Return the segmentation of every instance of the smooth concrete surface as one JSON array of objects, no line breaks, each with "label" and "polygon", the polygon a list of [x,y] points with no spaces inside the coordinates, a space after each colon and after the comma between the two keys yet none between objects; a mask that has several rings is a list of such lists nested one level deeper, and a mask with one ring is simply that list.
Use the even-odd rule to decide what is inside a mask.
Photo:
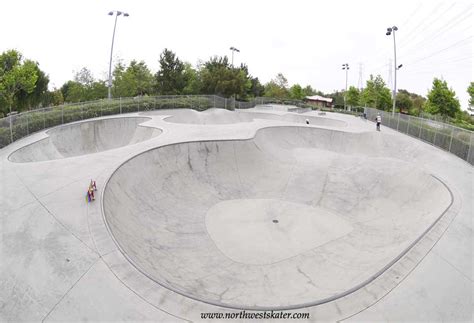
[{"label": "smooth concrete surface", "polygon": [[[267,308],[284,309],[290,306],[305,306],[341,293],[365,281],[391,261],[426,230],[451,205],[451,196],[445,186],[436,179],[408,164],[384,157],[384,149],[375,145],[374,139],[370,145],[378,156],[369,158],[351,154],[353,140],[343,138],[357,135],[305,127],[276,127],[259,130],[254,139],[245,141],[225,141],[195,142],[168,146],[143,153],[120,167],[111,178],[105,191],[104,202],[105,217],[115,238],[129,258],[154,280],[184,294],[212,303],[235,308]],[[301,272],[301,279],[287,280],[296,272]]]},{"label": "smooth concrete surface", "polygon": [[244,122],[251,122],[255,119],[264,119],[284,121],[305,124],[307,120],[310,125],[341,127],[348,126],[345,121],[322,117],[318,116],[306,115],[277,110],[276,112],[270,113],[265,110],[261,111],[258,109],[238,110],[232,111],[221,109],[211,109],[200,112],[189,109],[169,110],[160,110],[142,113],[142,115],[170,115],[164,119],[168,122],[188,124],[228,124]]},{"label": "smooth concrete surface", "polygon": [[[46,131],[34,134],[0,150],[0,321],[153,321],[160,322],[201,321],[202,312],[235,313],[228,305],[293,305],[342,291],[341,296],[317,305],[286,311],[310,313],[310,321],[472,321],[473,297],[472,217],[473,185],[472,166],[456,157],[420,141],[384,128],[376,133],[374,124],[355,117],[329,113],[324,117],[345,123],[344,128],[333,125],[307,126],[289,120],[256,118],[251,121],[220,124],[175,123],[164,120],[176,112],[171,110],[162,115],[150,115],[142,126],[163,130],[160,135],[135,144],[99,152],[36,162],[12,162],[7,158],[11,153],[47,137]],[[91,177],[98,182],[97,201],[85,204],[84,194]],[[124,249],[141,245],[145,247],[132,255]],[[317,113],[311,112],[293,117],[318,117]],[[128,171],[132,171],[122,184],[116,181]],[[203,284],[202,288],[192,283],[197,276]],[[110,212],[117,205],[130,208]],[[167,277],[169,281],[157,279],[155,273]],[[289,114],[282,109],[274,115]],[[120,117],[140,117],[136,113]],[[174,291],[180,283],[184,289]],[[121,228],[119,220],[128,224]],[[237,247],[233,241],[243,240]]]},{"label": "smooth concrete surface", "polygon": [[65,158],[104,151],[137,143],[154,137],[160,134],[162,130],[140,126],[140,124],[150,120],[147,118],[134,118],[109,118],[100,120],[81,122],[57,127],[46,132],[48,137],[25,147],[19,149],[10,156],[10,160],[14,162],[31,162]]}]

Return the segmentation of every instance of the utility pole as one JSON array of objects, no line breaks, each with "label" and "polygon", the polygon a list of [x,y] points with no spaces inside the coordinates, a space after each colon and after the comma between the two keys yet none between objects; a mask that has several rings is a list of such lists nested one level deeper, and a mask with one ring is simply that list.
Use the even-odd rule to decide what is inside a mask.
[{"label": "utility pole", "polygon": [[344,100],[344,110],[346,110],[346,106],[347,106],[346,102],[347,90],[348,80],[348,76],[349,64],[347,63],[343,64],[342,65],[342,69],[346,71],[346,81],[345,85]]}]

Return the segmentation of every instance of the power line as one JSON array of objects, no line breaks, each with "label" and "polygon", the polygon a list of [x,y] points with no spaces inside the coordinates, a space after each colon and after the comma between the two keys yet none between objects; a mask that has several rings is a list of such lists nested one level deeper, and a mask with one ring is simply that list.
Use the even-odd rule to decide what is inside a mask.
[{"label": "power line", "polygon": [[412,64],[418,62],[436,55],[449,49],[459,46],[459,44],[461,44],[466,41],[473,38],[473,36],[470,36],[468,37],[453,44],[452,44],[449,46],[434,52],[429,55],[404,64]]},{"label": "power line", "polygon": [[408,22],[412,20],[411,19],[422,6],[422,3],[419,3],[418,7],[413,11],[403,23],[402,26],[408,25],[407,24]]},{"label": "power line", "polygon": [[[437,7],[436,7],[423,19],[421,19],[419,24],[414,28],[406,33],[407,35],[411,35],[414,34],[417,29],[421,26],[423,26],[426,21],[430,17],[439,10],[439,9],[443,4],[443,2],[440,2]],[[408,38],[406,39],[400,43],[399,47],[408,41],[411,38]]]},{"label": "power line", "polygon": [[[468,18],[470,18],[471,13],[469,11],[473,8],[469,6],[469,9],[466,11],[464,10],[445,24],[433,32],[430,37],[425,38],[414,45],[409,47],[413,47],[415,48],[420,45],[429,41],[436,39],[441,36],[445,33],[450,30],[454,27],[459,25],[462,22]],[[464,17],[459,20],[457,20],[458,18],[463,16],[464,15],[466,16]],[[457,23],[453,24],[452,23],[457,21]],[[472,26],[466,26],[469,28]]]},{"label": "power line", "polygon": [[446,15],[456,4],[457,3],[453,3],[448,9],[442,12],[435,18],[429,22],[425,24],[424,28],[419,31],[414,37],[410,38],[409,39],[409,40],[399,47],[400,49],[404,47],[408,44],[413,40],[420,36],[422,36],[424,31],[429,27],[431,26],[433,22],[438,21],[441,17],[446,16]]}]

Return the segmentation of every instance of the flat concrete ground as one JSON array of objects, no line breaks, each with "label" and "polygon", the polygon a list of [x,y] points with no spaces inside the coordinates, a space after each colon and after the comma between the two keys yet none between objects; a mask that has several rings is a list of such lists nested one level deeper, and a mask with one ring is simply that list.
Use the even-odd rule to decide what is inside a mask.
[{"label": "flat concrete ground", "polygon": [[[203,112],[188,110],[167,110],[107,118],[68,125],[32,135],[0,150],[0,215],[1,219],[0,270],[0,321],[148,320],[166,322],[202,320],[201,313],[235,313],[242,309],[310,313],[310,321],[355,320],[360,321],[471,321],[473,304],[472,166],[452,155],[388,128],[376,133],[374,124],[356,117],[329,113],[323,117],[314,112],[297,114],[267,109],[229,112],[213,109]],[[94,202],[86,203],[85,192],[91,178],[100,186]]]}]

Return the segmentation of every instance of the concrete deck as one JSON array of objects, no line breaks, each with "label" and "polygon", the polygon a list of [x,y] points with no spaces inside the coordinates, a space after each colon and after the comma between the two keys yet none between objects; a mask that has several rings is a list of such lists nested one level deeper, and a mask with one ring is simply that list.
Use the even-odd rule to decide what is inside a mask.
[{"label": "concrete deck", "polygon": [[[103,118],[34,134],[0,150],[0,233],[0,321],[112,321],[147,320],[164,322],[199,321],[203,312],[227,313],[248,310],[279,310],[310,313],[310,321],[471,321],[473,304],[472,165],[439,149],[389,129],[376,132],[374,124],[352,116],[333,114],[319,116],[313,112],[300,115],[281,111],[279,107],[273,111],[212,111],[172,110]],[[98,184],[97,201],[85,204],[85,190],[92,177]]]}]

